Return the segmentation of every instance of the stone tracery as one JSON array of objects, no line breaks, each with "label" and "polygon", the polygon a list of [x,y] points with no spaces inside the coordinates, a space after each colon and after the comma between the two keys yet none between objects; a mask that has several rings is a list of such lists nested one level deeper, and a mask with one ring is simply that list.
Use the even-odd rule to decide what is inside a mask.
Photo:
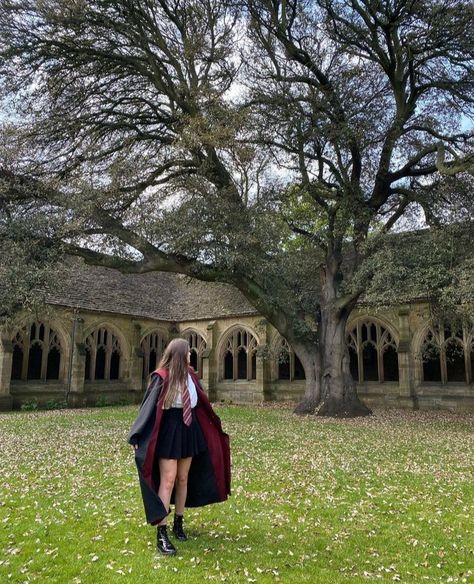
[{"label": "stone tracery", "polygon": [[118,337],[106,327],[103,326],[96,329],[87,336],[85,343],[86,356],[85,377],[86,381],[107,380],[118,380],[122,374],[120,369],[122,349]]},{"label": "stone tracery", "polygon": [[167,343],[165,336],[158,328],[145,336],[141,343],[141,349],[143,353],[143,368],[142,375],[143,379],[146,379],[150,373],[156,369],[160,360]]},{"label": "stone tracery", "polygon": [[290,381],[299,380],[304,380],[305,376],[304,369],[298,357],[285,339],[281,337],[277,341],[276,348],[278,371],[277,379]]},{"label": "stone tracery", "polygon": [[474,336],[472,327],[465,324],[455,328],[439,325],[432,325],[427,327],[418,352],[418,360],[420,364],[420,378],[423,383],[435,382],[444,384],[451,383],[472,383],[473,377],[474,347]]},{"label": "stone tracery", "polygon": [[190,363],[191,365],[197,373],[199,377],[202,377],[203,367],[203,358],[204,352],[207,348],[207,344],[203,336],[198,332],[194,330],[189,330],[182,333],[183,338],[187,340],[190,346],[191,355],[190,356]]},{"label": "stone tracery", "polygon": [[399,377],[397,347],[397,343],[392,332],[387,328],[377,321],[370,319],[364,319],[357,322],[350,330],[347,336],[347,343],[349,351],[351,372],[354,380],[360,383],[365,382],[375,382],[398,381]]},{"label": "stone tracery", "polygon": [[257,339],[251,332],[244,328],[239,327],[233,329],[226,335],[224,339],[221,363],[222,365],[222,373],[221,378],[228,380],[256,380],[256,363]]},{"label": "stone tracery", "polygon": [[60,379],[61,372],[63,348],[58,333],[45,322],[35,321],[30,325],[18,330],[12,340],[13,350],[11,380],[39,380],[43,381]]}]

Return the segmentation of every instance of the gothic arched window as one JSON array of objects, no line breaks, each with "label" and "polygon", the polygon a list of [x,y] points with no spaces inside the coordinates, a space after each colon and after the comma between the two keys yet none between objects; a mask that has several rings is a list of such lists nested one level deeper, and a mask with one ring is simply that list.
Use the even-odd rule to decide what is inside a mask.
[{"label": "gothic arched window", "polygon": [[278,357],[277,355],[278,363],[278,380],[288,380],[292,381],[297,380],[305,380],[305,373],[301,362],[293,350],[285,339],[281,339],[277,345]]},{"label": "gothic arched window", "polygon": [[190,356],[190,361],[191,365],[198,374],[199,377],[202,377],[203,359],[203,354],[207,346],[207,344],[203,337],[197,332],[194,331],[184,332],[183,336],[188,342],[190,346],[191,355]]},{"label": "gothic arched window", "polygon": [[22,333],[19,331],[13,340],[13,352],[12,367],[11,380],[21,380],[23,377],[23,368],[25,347]]},{"label": "gothic arched window", "polygon": [[222,367],[222,378],[232,380],[252,380],[256,379],[256,361],[257,341],[253,334],[242,328],[238,328],[229,333],[224,342],[224,349],[221,357]]},{"label": "gothic arched window", "polygon": [[122,351],[118,337],[105,327],[100,327],[92,332],[86,339],[85,345],[86,351],[86,356],[85,379],[90,381],[97,380],[119,380],[121,372],[120,370]]},{"label": "gothic arched window", "polygon": [[377,322],[371,320],[359,321],[352,329],[347,336],[347,342],[350,360],[350,370],[355,382],[372,382],[399,381],[397,345],[389,330]]},{"label": "gothic arched window", "polygon": [[11,377],[12,380],[39,380],[43,381],[50,380],[57,380],[60,378],[62,361],[62,349],[59,337],[55,331],[49,326],[40,322],[34,322],[30,327],[26,327],[19,331],[12,340],[13,346],[13,357]]},{"label": "gothic arched window", "polygon": [[156,330],[146,335],[142,341],[141,346],[143,353],[143,371],[142,373],[143,379],[146,379],[151,372],[155,371],[157,367],[167,343],[163,335],[160,331]]},{"label": "gothic arched window", "polygon": [[452,382],[472,382],[473,368],[473,332],[472,327],[466,325],[455,328],[434,325],[428,328],[423,338],[420,351],[422,378],[422,382],[440,382],[444,384]]}]

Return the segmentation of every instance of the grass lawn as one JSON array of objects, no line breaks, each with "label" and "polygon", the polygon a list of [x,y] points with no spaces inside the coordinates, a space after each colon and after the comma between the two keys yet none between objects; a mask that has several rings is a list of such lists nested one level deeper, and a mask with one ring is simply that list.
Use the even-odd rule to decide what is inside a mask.
[{"label": "grass lawn", "polygon": [[0,582],[115,583],[186,582],[292,582],[331,583],[384,581],[419,582],[474,582],[474,416],[431,412],[378,411],[375,417],[345,421],[295,417],[288,406],[223,406],[216,408],[231,439],[233,470],[233,494],[226,503],[186,511],[185,523],[191,540],[178,545],[178,555],[172,559],[156,555],[154,529],[145,524],[133,454],[125,440],[137,407],[1,414],[0,419]]}]

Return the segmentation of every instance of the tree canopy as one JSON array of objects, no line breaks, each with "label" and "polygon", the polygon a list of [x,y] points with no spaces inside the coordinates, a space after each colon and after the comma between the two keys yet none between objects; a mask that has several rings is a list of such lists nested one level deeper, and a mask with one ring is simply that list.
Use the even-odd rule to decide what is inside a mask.
[{"label": "tree canopy", "polygon": [[472,210],[473,133],[467,120],[473,115],[473,73],[472,4],[462,0],[243,0],[67,1],[14,0],[0,5],[0,69],[4,114],[1,172],[2,229],[10,231],[16,215],[27,212],[35,236],[96,263],[132,272],[166,270],[235,285],[292,345],[304,364],[308,383],[304,409],[346,415],[361,411],[349,376],[344,341],[344,322],[360,297],[377,278],[373,266],[385,244],[384,236],[409,220],[434,225],[467,218]]}]

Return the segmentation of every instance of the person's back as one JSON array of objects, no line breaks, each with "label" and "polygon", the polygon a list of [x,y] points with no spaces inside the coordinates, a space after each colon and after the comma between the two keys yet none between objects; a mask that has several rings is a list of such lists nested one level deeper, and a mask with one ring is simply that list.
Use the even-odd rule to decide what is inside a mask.
[{"label": "person's back", "polygon": [[[142,493],[148,522],[157,526],[157,546],[160,552],[167,555],[175,555],[176,549],[169,539],[167,529],[167,517],[170,511],[170,505],[173,501],[175,505],[173,532],[178,541],[187,541],[183,526],[184,506],[199,506],[225,500],[230,492],[230,453],[228,436],[222,430],[220,422],[201,387],[198,379],[189,364],[189,343],[184,339],[174,339],[167,345],[156,371],[152,373],[139,415],[129,434],[129,443],[134,446]],[[193,481],[188,481],[191,466]],[[215,460],[223,460],[222,464],[216,465]]]}]

